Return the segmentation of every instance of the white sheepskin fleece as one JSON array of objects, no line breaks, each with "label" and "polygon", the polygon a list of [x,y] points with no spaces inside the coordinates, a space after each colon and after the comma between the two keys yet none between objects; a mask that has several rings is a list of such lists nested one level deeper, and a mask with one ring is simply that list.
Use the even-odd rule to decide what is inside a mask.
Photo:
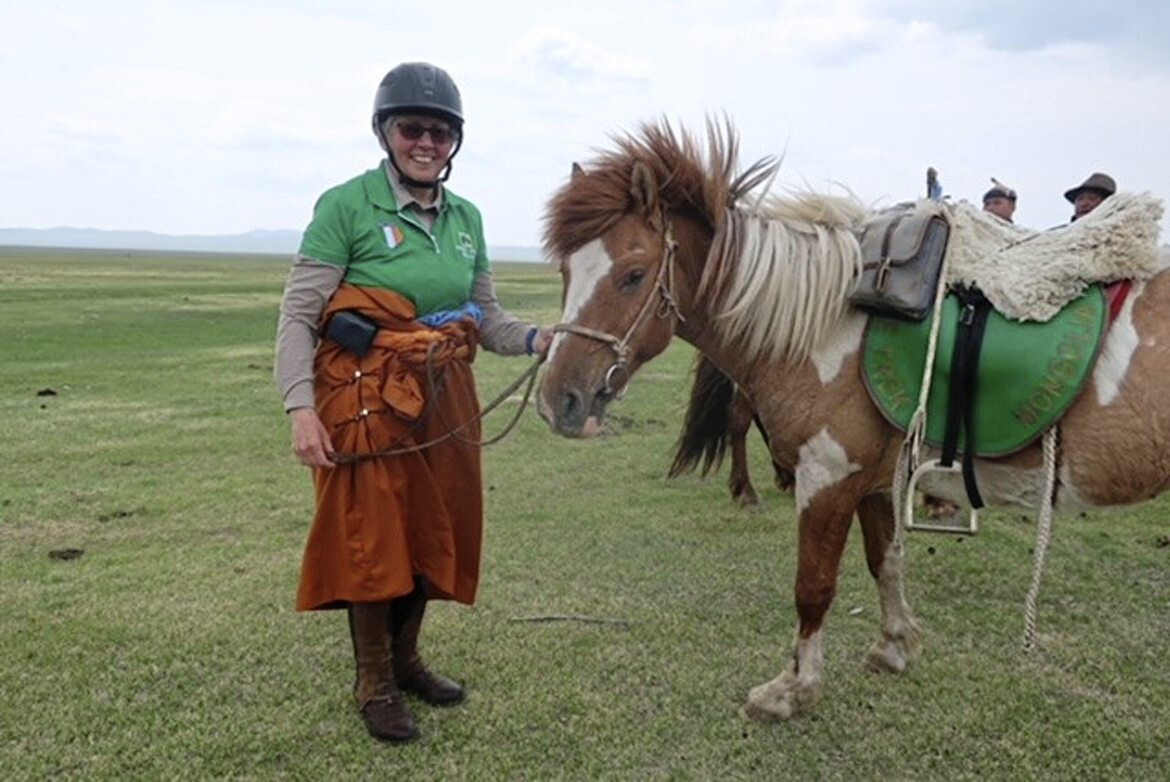
[{"label": "white sheepskin fleece", "polygon": [[1170,255],[1158,247],[1162,202],[1149,194],[1118,193],[1102,202],[1093,212],[1068,225],[1044,231],[1027,230],[1005,222],[965,202],[945,205],[944,211],[953,226],[948,247],[948,282],[977,285],[1001,314],[1016,320],[1047,321],[1065,305],[1079,296],[1089,284],[1127,279],[1148,279],[1170,263]]}]

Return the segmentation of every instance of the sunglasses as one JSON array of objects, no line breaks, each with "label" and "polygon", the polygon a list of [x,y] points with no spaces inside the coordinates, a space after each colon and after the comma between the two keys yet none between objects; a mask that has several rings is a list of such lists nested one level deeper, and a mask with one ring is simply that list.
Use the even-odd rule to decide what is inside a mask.
[{"label": "sunglasses", "polygon": [[419,141],[425,134],[429,134],[433,142],[438,145],[443,145],[453,141],[456,137],[456,131],[450,128],[442,126],[426,125],[415,122],[403,122],[395,125],[400,135],[408,141]]}]

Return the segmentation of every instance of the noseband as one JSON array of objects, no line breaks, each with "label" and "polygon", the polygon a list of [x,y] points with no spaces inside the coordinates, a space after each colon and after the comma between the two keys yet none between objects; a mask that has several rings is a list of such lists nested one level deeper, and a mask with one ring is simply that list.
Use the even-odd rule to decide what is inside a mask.
[{"label": "noseband", "polygon": [[607,399],[615,398],[628,380],[628,367],[631,349],[630,340],[652,311],[659,320],[673,315],[680,321],[685,322],[675,298],[674,263],[678,248],[670,221],[666,218],[663,236],[663,253],[655,283],[630,326],[622,337],[573,323],[558,323],[553,328],[553,332],[575,334],[608,344],[615,353],[615,361],[605,373],[603,386],[599,393]]}]

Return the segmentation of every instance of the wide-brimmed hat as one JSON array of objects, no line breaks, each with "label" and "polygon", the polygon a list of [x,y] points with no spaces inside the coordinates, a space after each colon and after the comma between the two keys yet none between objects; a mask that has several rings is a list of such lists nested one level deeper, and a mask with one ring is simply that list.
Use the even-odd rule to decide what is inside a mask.
[{"label": "wide-brimmed hat", "polygon": [[1064,197],[1070,202],[1075,202],[1076,198],[1084,191],[1096,191],[1104,197],[1110,196],[1116,193],[1116,184],[1113,178],[1104,173],[1094,172],[1083,183],[1065,192]]}]

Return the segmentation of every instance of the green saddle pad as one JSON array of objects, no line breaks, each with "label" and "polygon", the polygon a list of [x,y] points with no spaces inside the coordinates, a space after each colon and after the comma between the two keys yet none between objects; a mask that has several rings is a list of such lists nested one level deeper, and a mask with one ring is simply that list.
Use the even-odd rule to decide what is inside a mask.
[{"label": "green saddle pad", "polygon": [[[1101,287],[1095,286],[1045,323],[1010,321],[992,309],[988,317],[977,376],[976,407],[974,412],[975,454],[986,457],[1006,456],[1036,439],[1065,412],[1080,392],[1094,364],[1106,321],[1107,307]],[[905,432],[917,406],[929,335],[930,319],[916,323],[871,315],[863,346],[863,379],[871,397],[886,419]],[[940,447],[944,439],[950,371],[959,305],[953,294],[944,301],[931,389],[927,410],[926,442]],[[960,436],[959,449],[966,452],[965,436]]]}]

